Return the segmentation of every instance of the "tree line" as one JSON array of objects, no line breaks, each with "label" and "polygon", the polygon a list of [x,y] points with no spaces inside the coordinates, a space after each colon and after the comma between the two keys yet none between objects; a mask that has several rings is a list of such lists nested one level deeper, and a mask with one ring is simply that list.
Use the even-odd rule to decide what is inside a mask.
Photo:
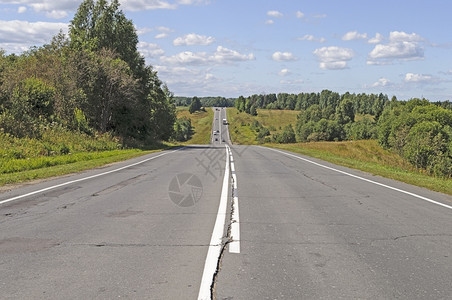
[{"label": "tree line", "polygon": [[381,146],[395,151],[415,166],[437,176],[452,178],[452,106],[450,101],[436,102],[432,103],[425,99],[412,99],[408,101],[399,101],[393,96],[390,101],[388,96],[383,94],[341,94],[325,90],[320,93],[316,93],[253,95],[246,98],[242,96],[236,99],[235,106],[240,112],[245,112],[252,115],[257,115],[257,108],[300,110],[294,130],[289,125],[280,133],[270,137],[269,130],[259,124],[253,124],[259,141],[266,142],[288,143],[286,142],[336,141],[366,139],[378,139]]},{"label": "tree line", "polygon": [[35,47],[19,55],[0,53],[0,127],[3,132],[18,137],[39,138],[43,130],[47,130],[53,126],[58,126],[90,135],[109,132],[121,138],[124,144],[147,144],[162,140],[166,140],[173,136],[176,117],[173,95],[161,81],[152,67],[146,65],[144,59],[137,50],[138,37],[132,21],[126,18],[120,7],[118,0],[85,0],[80,5],[73,19],[70,23],[68,36],[60,33],[55,36],[50,43],[40,47]]},{"label": "tree line", "polygon": [[189,97],[175,96],[174,98],[174,102],[176,106],[185,106],[189,107],[192,103],[194,101],[199,100],[201,104],[202,107],[234,107],[235,103],[235,98],[227,98],[218,96],[216,97]]}]

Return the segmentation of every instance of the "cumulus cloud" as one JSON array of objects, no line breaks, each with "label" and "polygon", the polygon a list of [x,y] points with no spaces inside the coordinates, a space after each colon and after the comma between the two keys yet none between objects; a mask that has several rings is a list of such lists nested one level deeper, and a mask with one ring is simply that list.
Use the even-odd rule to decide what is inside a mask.
[{"label": "cumulus cloud", "polygon": [[291,73],[289,69],[285,68],[281,70],[278,72],[278,75],[283,76],[289,75]]},{"label": "cumulus cloud", "polygon": [[15,20],[11,21],[6,21],[0,20],[0,48],[2,48],[8,52],[13,53],[19,53],[29,49],[32,46],[41,45],[50,42],[53,36],[57,34],[61,29],[65,34],[68,28],[68,24],[64,23],[40,22],[32,22]]},{"label": "cumulus cloud", "polygon": [[434,77],[430,75],[423,74],[407,73],[406,74],[404,80],[407,83],[416,83],[420,84],[425,83],[435,83],[439,82],[439,79]]},{"label": "cumulus cloud", "polygon": [[324,47],[317,49],[313,52],[317,57],[319,61],[319,65],[321,69],[335,70],[347,68],[347,61],[350,61],[354,57],[354,53],[352,49],[347,48],[343,48],[335,46],[329,47]]},{"label": "cumulus cloud", "polygon": [[283,14],[281,12],[274,10],[270,10],[272,11],[268,11],[267,14],[269,17],[278,18],[283,17]]},{"label": "cumulus cloud", "polygon": [[266,21],[265,24],[270,25],[274,24],[274,21],[270,19]]},{"label": "cumulus cloud", "polygon": [[293,61],[298,59],[292,54],[293,53],[288,52],[276,52],[272,54],[272,59],[276,61]]},{"label": "cumulus cloud", "polygon": [[381,78],[370,86],[374,88],[379,87],[385,87],[390,85],[391,84],[390,80],[387,79],[382,77],[383,78]]},{"label": "cumulus cloud", "polygon": [[382,42],[384,38],[382,34],[378,33],[376,33],[375,37],[369,39],[368,42],[370,44],[377,44]]},{"label": "cumulus cloud", "polygon": [[395,31],[390,33],[389,39],[389,43],[385,44],[377,44],[373,50],[369,53],[367,63],[371,65],[375,64],[379,65],[386,64],[390,64],[397,60],[419,60],[424,58],[424,49],[420,43],[425,39],[415,33],[409,34],[402,32]]},{"label": "cumulus cloud", "polygon": [[325,38],[321,37],[322,38],[317,38],[312,35],[308,35],[308,34],[304,36],[296,39],[300,40],[304,40],[308,41],[324,43],[326,40]]},{"label": "cumulus cloud", "polygon": [[21,6],[18,8],[18,12],[19,14],[24,13],[27,11],[27,7],[23,6]]},{"label": "cumulus cloud", "polygon": [[209,37],[192,33],[177,38],[173,41],[173,45],[177,46],[186,45],[190,46],[193,45],[207,45],[212,44],[215,40],[214,38],[209,36]]},{"label": "cumulus cloud", "polygon": [[357,31],[349,31],[351,32],[347,32],[342,38],[342,40],[346,41],[357,40],[363,39],[367,39],[367,33],[360,33]]},{"label": "cumulus cloud", "polygon": [[213,54],[209,54],[206,52],[196,52],[186,51],[169,57],[163,56],[159,59],[164,63],[175,65],[197,65],[220,64],[226,64],[243,61],[253,60],[255,59],[254,54],[242,54],[237,51],[228,49],[219,45],[216,50]]},{"label": "cumulus cloud", "polygon": [[164,50],[160,48],[160,46],[156,44],[152,43],[143,42],[139,42],[137,46],[139,52],[146,58],[154,58],[162,56],[164,54]]}]

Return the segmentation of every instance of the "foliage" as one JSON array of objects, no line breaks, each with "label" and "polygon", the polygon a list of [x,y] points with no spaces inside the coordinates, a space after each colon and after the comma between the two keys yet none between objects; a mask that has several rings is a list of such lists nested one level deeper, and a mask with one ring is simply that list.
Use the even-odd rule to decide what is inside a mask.
[{"label": "foliage", "polygon": [[[219,97],[199,97],[202,107],[233,107],[235,102],[235,99],[231,98]],[[193,98],[187,97],[176,96],[175,98],[174,96],[174,102],[176,106],[190,106],[192,99]]]},{"label": "foliage", "polygon": [[395,102],[389,107],[384,110],[378,122],[378,138],[379,142],[383,147],[393,149],[410,162],[417,168],[424,169],[431,174],[438,176],[452,177],[452,111],[448,110],[424,100],[414,99],[407,102]]},{"label": "foliage", "polygon": [[195,96],[191,102],[190,107],[189,105],[189,110],[190,114],[192,114],[197,111],[200,111],[202,107],[202,105],[198,97]]},{"label": "foliage", "polygon": [[120,137],[121,141],[128,144],[152,144],[159,140],[167,140],[173,135],[175,116],[175,108],[171,92],[160,80],[151,66],[145,66],[144,59],[137,50],[138,38],[133,23],[127,19],[120,9],[118,1],[94,0],[85,0],[80,5],[69,27],[69,38],[60,32],[53,39],[50,44],[35,48],[18,56],[14,55],[5,56],[4,52],[0,52],[0,127],[4,132],[19,137],[40,137],[50,124],[59,124],[65,128],[90,135],[110,133]]},{"label": "foliage", "polygon": [[189,140],[192,136],[194,132],[193,133],[193,128],[191,124],[191,119],[186,117],[182,117],[177,119],[174,125],[174,137],[173,135],[174,140],[181,142]]},{"label": "foliage", "polygon": [[272,142],[281,143],[295,143],[296,141],[295,137],[295,133],[293,129],[292,125],[288,124],[281,133],[275,133],[272,137]]}]

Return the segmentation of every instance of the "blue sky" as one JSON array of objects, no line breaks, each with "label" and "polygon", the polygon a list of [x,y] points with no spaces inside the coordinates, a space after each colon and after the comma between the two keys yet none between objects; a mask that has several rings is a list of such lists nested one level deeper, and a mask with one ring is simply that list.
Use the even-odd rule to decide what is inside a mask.
[{"label": "blue sky", "polygon": [[[319,0],[313,1],[287,0],[121,0],[121,6],[127,17],[133,21],[139,34],[139,50],[157,71],[161,80],[167,83],[171,91],[180,96],[222,96],[229,97],[246,96],[257,93],[280,93],[319,92],[325,88],[341,93],[348,91],[354,93],[384,93],[402,100],[418,97],[424,97],[430,100],[452,100],[452,16],[452,1],[446,0],[381,0],[377,1],[355,0]],[[67,26],[81,1],[65,0],[0,0],[0,47],[8,53],[20,53],[34,45],[38,46],[49,42],[60,28],[67,32]]]}]

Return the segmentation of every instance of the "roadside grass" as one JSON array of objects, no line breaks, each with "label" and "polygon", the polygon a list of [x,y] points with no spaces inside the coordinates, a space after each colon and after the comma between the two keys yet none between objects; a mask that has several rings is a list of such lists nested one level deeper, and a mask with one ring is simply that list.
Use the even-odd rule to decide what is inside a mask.
[{"label": "roadside grass", "polygon": [[2,132],[0,132],[0,186],[25,182],[31,180],[41,179],[68,174],[128,159],[163,149],[169,148],[174,145],[168,144],[163,144],[152,146],[148,151],[137,149],[122,149],[122,146],[118,139],[108,134],[98,135],[89,135],[77,132],[67,130],[61,127],[56,126],[47,128],[39,139],[35,138],[18,138]]},{"label": "roadside grass", "polygon": [[200,111],[190,114],[187,107],[177,107],[177,118],[186,117],[191,119],[191,123],[194,129],[194,133],[191,139],[185,142],[179,143],[180,145],[203,144],[210,144],[211,133],[213,121],[214,112],[210,107],[206,107],[206,111]]},{"label": "roadside grass", "polygon": [[[383,149],[376,140],[360,140],[358,141],[326,142],[317,142],[286,144],[265,143],[263,146],[285,150],[320,159],[339,165],[363,171],[372,174],[396,180],[447,194],[452,195],[452,179],[434,177],[427,174],[422,170],[417,170],[409,163],[397,154],[391,151]],[[282,128],[288,124],[296,125],[298,111],[274,110],[258,110],[258,116],[254,117],[245,113],[240,113],[234,108],[228,108],[228,114],[229,128],[231,139],[234,144],[254,145],[259,143],[256,140],[256,132],[249,127],[254,120],[258,120],[263,126],[268,127],[272,126],[278,130],[270,133],[278,132]]]},{"label": "roadside grass", "polygon": [[[155,152],[160,150],[150,150],[144,151],[136,149],[130,149],[126,150],[116,150],[97,152],[89,152],[64,155],[52,157],[40,157],[32,159],[18,160],[11,161],[6,164],[14,167],[16,171],[10,172],[0,172],[0,186],[25,182],[27,181],[47,178],[64,175],[98,167],[117,162],[129,159],[150,153]],[[3,160],[1,163],[4,164]]]},{"label": "roadside grass", "polygon": [[246,144],[251,145],[260,144],[256,140],[256,132],[250,128],[254,120],[257,120],[260,124],[269,129],[271,134],[281,132],[283,128],[289,124],[293,126],[295,125],[299,111],[285,110],[277,110],[257,109],[258,115],[252,116],[244,112],[240,112],[235,108],[227,108],[227,115],[229,124],[229,130],[232,142],[235,144]]},{"label": "roadside grass", "polygon": [[417,170],[410,164],[398,155],[379,146],[377,140],[361,140],[357,141],[329,142],[318,142],[287,144],[266,144],[263,146],[285,150],[317,158],[339,165],[363,171],[372,174],[396,180],[450,195],[452,195],[452,180],[443,178],[434,177],[424,173],[422,170]]}]

